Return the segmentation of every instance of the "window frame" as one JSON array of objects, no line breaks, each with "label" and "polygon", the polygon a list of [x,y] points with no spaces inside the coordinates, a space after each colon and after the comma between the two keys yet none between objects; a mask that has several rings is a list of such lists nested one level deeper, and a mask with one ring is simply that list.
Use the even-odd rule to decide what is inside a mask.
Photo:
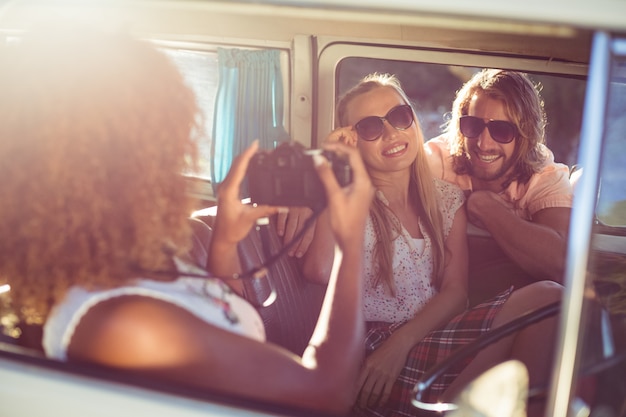
[{"label": "window frame", "polygon": [[313,136],[313,145],[319,145],[334,125],[334,105],[337,99],[338,87],[336,82],[338,66],[342,60],[349,57],[372,58],[430,63],[461,66],[478,67],[513,68],[519,70],[537,73],[582,76],[587,76],[587,66],[580,63],[562,62],[539,57],[519,56],[510,54],[434,47],[430,45],[423,45],[411,42],[389,44],[366,40],[360,41],[349,41],[333,37],[317,37],[318,59],[318,99],[316,107],[317,113],[316,131]]},{"label": "window frame", "polygon": [[[591,249],[597,250],[603,235],[593,233],[593,227],[596,217],[595,211],[600,177],[602,150],[605,145],[605,119],[607,111],[611,65],[615,56],[626,56],[626,38],[620,38],[603,31],[597,31],[594,36],[590,60],[588,80],[578,157],[579,163],[585,170],[577,185],[575,203],[572,209],[565,272],[565,287],[558,335],[556,364],[553,368],[552,381],[548,399],[548,410],[553,411],[549,415],[556,417],[566,417],[576,384],[575,377],[581,361],[581,346],[584,336],[583,315],[587,308],[585,293],[588,282],[587,272]],[[620,239],[623,251],[626,247],[625,239]],[[611,244],[612,250],[617,249]],[[614,244],[619,239],[613,239]]]},{"label": "window frame", "polygon": [[583,122],[578,150],[577,165],[584,167],[584,174],[577,185],[575,202],[572,212],[565,276],[565,290],[557,344],[558,357],[553,371],[549,394],[548,415],[556,417],[567,417],[577,380],[576,375],[581,357],[585,307],[585,288],[587,276],[588,261],[592,251],[610,250],[622,255],[626,254],[626,228],[614,227],[598,224],[596,216],[596,204],[598,191],[600,153],[604,142],[604,119],[608,89],[611,54],[626,55],[626,39],[613,39],[609,33],[599,31],[594,33],[592,54],[589,65],[578,63],[552,61],[542,57],[532,57],[476,51],[464,51],[405,43],[386,44],[363,41],[347,41],[330,37],[318,37],[318,98],[316,109],[318,116],[315,127],[314,144],[319,144],[334,125],[334,104],[338,96],[337,71],[341,60],[348,57],[378,58],[402,61],[418,61],[451,65],[506,68],[551,75],[570,75],[587,77],[587,88],[584,101]]},{"label": "window frame", "polygon": [[[213,53],[217,54],[218,48],[237,48],[249,50],[276,49],[280,51],[280,61],[284,90],[284,110],[283,121],[286,131],[291,132],[291,83],[293,70],[291,63],[293,54],[290,42],[252,40],[244,39],[230,39],[199,36],[193,37],[184,36],[179,39],[175,37],[171,38],[145,38],[150,42],[163,49],[175,50],[204,53]],[[216,199],[212,185],[213,180],[208,172],[208,176],[201,173],[190,173],[185,175],[188,180],[189,194],[200,201],[200,208],[215,204]],[[207,139],[211,141],[208,148],[212,148],[212,132],[206,131]],[[219,73],[217,82],[219,86]]]}]

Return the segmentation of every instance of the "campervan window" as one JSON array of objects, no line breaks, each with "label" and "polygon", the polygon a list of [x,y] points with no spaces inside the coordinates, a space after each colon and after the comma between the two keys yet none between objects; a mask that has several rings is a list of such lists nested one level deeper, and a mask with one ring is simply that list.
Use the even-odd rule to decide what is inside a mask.
[{"label": "campervan window", "polygon": [[[568,120],[568,132],[577,136],[581,123],[582,103],[584,98],[586,66],[576,63],[553,60],[539,57],[500,55],[470,51],[445,49],[430,45],[409,44],[405,45],[389,45],[348,42],[333,38],[319,37],[318,41],[319,59],[319,98],[318,102],[319,118],[317,122],[317,142],[321,141],[334,122],[334,104],[343,87],[342,79],[346,78],[345,84],[353,83],[355,75],[345,75],[344,72],[359,66],[359,61],[368,58],[369,67],[361,68],[361,74],[382,68],[386,72],[403,72],[409,80],[414,74],[431,71],[433,69],[417,69],[421,65],[439,64],[440,71],[453,73],[460,80],[449,83],[450,78],[441,75],[441,85],[429,87],[440,94],[442,103],[450,97],[462,83],[464,77],[457,74],[469,71],[473,68],[512,68],[534,74],[544,85],[544,89],[567,90],[568,98],[563,97],[564,102],[555,102],[556,110],[549,117],[557,119],[556,113],[563,113],[563,120]],[[562,79],[561,84],[548,87],[549,79]],[[568,155],[566,160],[572,164],[577,155]],[[444,94],[440,90],[446,88],[449,92]],[[451,105],[451,101],[444,104],[447,108]],[[576,145],[570,151],[575,153]]]},{"label": "campervan window", "polygon": [[[626,57],[619,57],[613,63],[611,80],[608,92],[608,102],[605,125],[605,138],[606,142],[601,169],[600,187],[597,211],[597,215],[600,222],[605,225],[626,228],[626,166],[620,161],[626,151]],[[622,43],[626,46],[626,42]]]},{"label": "campervan window", "polygon": [[[426,140],[440,135],[455,96],[456,91],[480,68],[463,66],[418,62],[396,61],[384,59],[347,57],[339,63],[337,73],[336,93],[338,97],[365,75],[372,72],[380,72],[396,74],[416,109]],[[581,78],[551,74],[529,73],[530,78],[540,87],[546,110],[548,122],[546,129],[546,143],[555,154],[555,160],[571,166],[575,164],[578,146],[584,96],[586,82]]]},{"label": "campervan window", "polygon": [[177,66],[189,87],[195,92],[198,105],[202,113],[204,132],[202,136],[203,141],[199,144],[198,171],[194,173],[190,173],[202,178],[211,179],[211,154],[214,105],[219,82],[218,71],[218,54],[214,51],[198,51],[183,49],[163,48],[163,50]]},{"label": "campervan window", "polygon": [[[185,174],[208,181],[214,181],[212,167],[214,159],[215,141],[224,140],[223,138],[215,138],[213,133],[217,94],[220,87],[220,64],[218,48],[247,50],[251,51],[276,49],[278,53],[280,62],[282,81],[284,91],[283,102],[284,109],[281,120],[277,121],[278,126],[288,126],[289,104],[288,100],[289,88],[289,55],[288,50],[281,48],[261,48],[256,45],[199,43],[155,41],[162,51],[167,54],[180,70],[188,86],[194,91],[201,113],[203,130],[199,145],[198,166],[196,171]],[[211,191],[200,189],[194,191],[201,197],[210,197]],[[236,115],[231,115],[234,120]]]}]

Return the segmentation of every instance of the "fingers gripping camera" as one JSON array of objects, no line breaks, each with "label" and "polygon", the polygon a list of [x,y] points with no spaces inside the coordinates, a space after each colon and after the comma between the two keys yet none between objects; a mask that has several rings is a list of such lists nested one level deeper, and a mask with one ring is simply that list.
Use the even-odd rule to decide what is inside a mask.
[{"label": "fingers gripping camera", "polygon": [[[247,173],[248,186],[252,203],[280,206],[306,206],[315,211],[323,209],[326,204],[326,195],[324,187],[319,178],[314,166],[311,155],[321,150],[306,150],[303,145],[293,141],[281,143],[274,151],[261,151],[254,155],[250,162]],[[322,153],[329,161],[339,184],[344,187],[352,182],[352,171],[348,161],[331,152],[323,151]]]}]

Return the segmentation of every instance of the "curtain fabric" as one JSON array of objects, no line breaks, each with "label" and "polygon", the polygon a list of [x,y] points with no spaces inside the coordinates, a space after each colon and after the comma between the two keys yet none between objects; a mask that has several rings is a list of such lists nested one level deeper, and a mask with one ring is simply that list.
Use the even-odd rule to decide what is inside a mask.
[{"label": "curtain fabric", "polygon": [[212,167],[212,181],[214,188],[224,179],[231,165],[233,158],[249,146],[252,141],[259,139],[261,149],[273,149],[278,143],[289,139],[283,125],[283,115],[284,111],[282,78],[278,50],[263,50],[257,51],[249,50],[218,48],[219,84],[216,98],[213,130]]}]

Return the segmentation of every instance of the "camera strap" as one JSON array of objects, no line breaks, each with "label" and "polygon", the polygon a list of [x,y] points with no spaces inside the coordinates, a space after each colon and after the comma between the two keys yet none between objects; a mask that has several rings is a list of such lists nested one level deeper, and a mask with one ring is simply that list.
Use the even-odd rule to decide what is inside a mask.
[{"label": "camera strap", "polygon": [[313,214],[305,222],[301,230],[275,254],[271,254],[270,249],[270,239],[268,227],[270,227],[268,223],[257,226],[261,230],[259,230],[265,258],[265,262],[260,266],[252,269],[242,274],[241,278],[253,278],[257,273],[263,269],[267,269],[272,266],[275,262],[287,253],[289,249],[297,243],[301,239],[308,229],[312,226],[323,210],[323,209],[313,211]]}]

